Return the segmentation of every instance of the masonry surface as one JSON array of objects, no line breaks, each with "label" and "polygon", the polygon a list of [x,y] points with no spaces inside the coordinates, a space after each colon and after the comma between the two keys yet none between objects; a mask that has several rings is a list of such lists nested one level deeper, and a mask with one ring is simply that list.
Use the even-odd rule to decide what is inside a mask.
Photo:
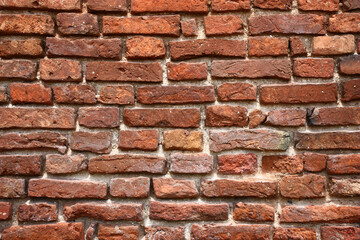
[{"label": "masonry surface", "polygon": [[360,23],[360,0],[53,0],[0,0],[0,231],[2,240],[337,240],[360,240],[360,63],[359,49]]}]

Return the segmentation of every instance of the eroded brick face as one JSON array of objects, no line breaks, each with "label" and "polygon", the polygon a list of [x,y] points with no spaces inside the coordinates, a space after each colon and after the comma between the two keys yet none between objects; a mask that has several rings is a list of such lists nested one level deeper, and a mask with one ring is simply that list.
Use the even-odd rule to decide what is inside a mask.
[{"label": "eroded brick face", "polygon": [[360,56],[360,0],[0,0],[0,238],[4,240],[300,240],[360,240],[360,176]]}]

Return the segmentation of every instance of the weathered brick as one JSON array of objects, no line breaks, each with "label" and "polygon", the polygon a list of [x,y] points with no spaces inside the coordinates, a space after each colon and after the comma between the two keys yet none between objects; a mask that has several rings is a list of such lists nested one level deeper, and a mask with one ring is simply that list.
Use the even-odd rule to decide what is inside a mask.
[{"label": "weathered brick", "polygon": [[42,159],[41,155],[29,155],[31,156],[23,155],[0,155],[0,175],[41,175],[42,169]]},{"label": "weathered brick", "polygon": [[246,53],[246,42],[242,40],[216,39],[195,39],[197,40],[176,41],[172,41],[169,43],[170,47],[170,52],[172,60],[181,60],[194,58],[205,57],[245,57]]},{"label": "weathered brick", "polygon": [[11,219],[11,211],[12,203],[6,202],[0,202],[0,221],[8,220]]},{"label": "weathered brick", "polygon": [[307,54],[307,50],[302,39],[299,37],[290,37],[290,52],[291,56],[306,56]]},{"label": "weathered brick", "polygon": [[259,109],[256,109],[249,113],[249,128],[252,129],[257,127],[261,124],[265,122],[267,116],[266,113],[265,113]]},{"label": "weathered brick", "polygon": [[348,11],[358,9],[360,8],[360,1],[358,0],[342,0],[343,5],[342,10],[344,11]]},{"label": "weathered brick", "polygon": [[29,197],[41,197],[63,199],[70,199],[91,198],[102,199],[106,198],[107,190],[107,183],[98,181],[76,180],[67,180],[45,179],[29,179],[28,192]]},{"label": "weathered brick", "polygon": [[350,55],[352,56],[345,57],[340,59],[340,71],[341,73],[351,75],[360,74],[360,69],[359,71],[360,63],[360,56],[356,55]]},{"label": "weathered brick", "polygon": [[160,35],[176,37],[180,35],[180,15],[171,15],[167,16],[157,16],[135,17],[126,17],[128,18],[121,17],[103,16],[103,32],[105,35],[122,34],[130,34],[153,35]]},{"label": "weathered brick", "polygon": [[173,109],[163,108],[161,109],[124,109],[123,115],[124,123],[129,126],[134,127],[178,127],[183,128],[198,127],[200,122],[200,113],[199,109],[190,108],[186,109]]},{"label": "weathered brick", "polygon": [[0,108],[0,117],[2,120],[0,123],[0,128],[38,128],[53,129],[57,128],[62,129],[75,129],[75,112],[73,108]]},{"label": "weathered brick", "polygon": [[14,104],[31,103],[46,104],[51,105],[52,103],[52,93],[51,88],[40,84],[36,84],[16,83],[12,83],[10,86],[10,90],[11,102]]},{"label": "weathered brick", "polygon": [[271,111],[267,114],[267,118],[265,124],[267,124],[273,126],[304,126],[306,123],[306,111],[301,109],[276,109]]},{"label": "weathered brick", "polygon": [[356,33],[360,32],[360,13],[345,13],[341,14],[336,14],[329,18],[329,25],[327,30],[330,32],[343,33]]},{"label": "weathered brick", "polygon": [[330,193],[332,196],[345,197],[355,197],[360,196],[360,179],[346,179],[332,178],[329,183],[329,187]]},{"label": "weathered brick", "polygon": [[46,164],[45,169],[47,173],[58,175],[56,174],[66,174],[77,173],[87,169],[87,157],[81,154],[71,156],[67,155],[57,155],[53,154],[51,155],[47,155],[46,158]]},{"label": "weathered brick", "polygon": [[[290,34],[325,34],[326,30],[326,17],[324,16],[312,14],[304,14],[290,15],[284,14],[286,15],[267,15],[252,17],[248,18],[249,34],[252,35],[277,33]],[[298,23],[301,22],[301,24]]]},{"label": "weathered brick", "polygon": [[329,58],[296,58],[298,59],[294,59],[294,63],[293,67],[294,71],[294,75],[299,77],[314,78],[330,78],[334,76],[334,69],[335,63],[333,59]]},{"label": "weathered brick", "polygon": [[233,82],[235,83],[226,83],[222,84],[217,87],[217,91],[218,101],[224,102],[233,101],[249,101],[256,100],[257,91],[257,87],[251,84],[247,83],[237,83]]},{"label": "weathered brick", "polygon": [[183,35],[186,37],[197,36],[198,34],[198,28],[197,23],[195,19],[190,19],[186,20],[183,20],[180,22],[181,26],[181,30]]},{"label": "weathered brick", "polygon": [[214,106],[210,106],[206,107],[206,126],[213,127],[227,127],[232,126],[243,127],[248,125],[247,109],[243,107],[238,106],[224,105],[216,105]]},{"label": "weathered brick", "polygon": [[328,160],[327,161],[327,172],[330,174],[336,174],[334,175],[343,174],[359,174],[360,172],[360,155],[358,154],[349,154],[345,155],[337,155],[329,156]]},{"label": "weathered brick", "polygon": [[303,156],[304,170],[307,171],[314,172],[318,172],[323,171],[326,167],[326,163],[328,159],[328,157],[326,154],[312,153],[304,153]]},{"label": "weathered brick", "polygon": [[250,60],[217,60],[212,62],[212,68],[211,73],[212,77],[219,78],[248,78],[252,79],[257,78],[277,78],[286,80],[290,80],[292,74],[291,71],[291,64],[289,60],[283,59],[254,59]]},{"label": "weathered brick", "polygon": [[22,198],[26,196],[25,185],[25,180],[23,179],[19,179],[2,177],[0,179],[0,198]]},{"label": "weathered brick", "polygon": [[73,81],[78,82],[82,80],[82,73],[80,61],[61,59],[41,59],[40,62],[40,76],[41,80],[48,81]]},{"label": "weathered brick", "polygon": [[2,240],[12,240],[16,239],[29,240],[39,239],[56,240],[62,239],[77,240],[84,240],[84,231],[83,224],[78,222],[79,223],[61,223],[41,225],[14,226],[4,229],[2,233]]},{"label": "weathered brick", "polygon": [[208,197],[249,197],[266,198],[275,197],[277,194],[278,182],[273,180],[258,180],[254,179],[244,180],[220,179],[214,180],[203,180],[201,183],[201,192],[203,196]]},{"label": "weathered brick", "polygon": [[283,173],[294,174],[301,173],[303,170],[303,163],[301,155],[288,156],[284,155],[274,155],[270,156],[263,156],[262,159],[262,171],[265,172],[274,172]]},{"label": "weathered brick", "polygon": [[344,35],[342,36],[323,36],[315,37],[313,40],[313,47],[312,54],[317,55],[334,55],[349,54],[354,52],[355,50],[355,39],[354,35]]},{"label": "weathered brick", "polygon": [[78,109],[78,120],[80,125],[83,126],[90,128],[114,128],[119,126],[120,124],[120,112],[119,108],[115,107],[95,107],[87,108],[83,107]]},{"label": "weathered brick", "polygon": [[181,240],[185,240],[185,227],[173,227],[155,226],[148,226],[150,227],[145,227],[145,233],[146,231],[145,240],[154,240],[158,239],[169,240],[174,239]]},{"label": "weathered brick", "polygon": [[35,80],[36,76],[37,69],[37,65],[36,63],[29,60],[1,60],[0,63],[0,80],[17,79],[25,80],[32,81],[30,80]]},{"label": "weathered brick", "polygon": [[203,174],[212,172],[213,168],[213,157],[210,155],[203,153],[192,154],[176,153],[172,153],[170,156],[170,172],[174,173],[189,174]]},{"label": "weathered brick", "polygon": [[248,41],[248,46],[249,56],[258,56],[256,57],[265,56],[276,56],[287,55],[289,46],[288,39],[286,38],[263,37],[262,37],[250,37]]},{"label": "weathered brick", "polygon": [[308,117],[311,124],[314,125],[318,126],[325,125],[359,125],[360,123],[360,108],[358,107],[335,107],[329,108],[331,107],[327,108],[316,108],[312,109],[311,113]]},{"label": "weathered brick", "polygon": [[77,13],[59,13],[56,17],[56,22],[58,29],[61,34],[68,35],[92,35],[97,36],[100,34],[97,16],[92,14],[86,13],[79,14]]},{"label": "weathered brick", "polygon": [[57,219],[57,210],[56,205],[52,204],[44,203],[36,203],[34,204],[22,204],[18,207],[17,212],[18,221],[21,222],[47,222],[56,221]]},{"label": "weathered brick", "polygon": [[124,155],[112,155],[96,157],[90,159],[88,168],[91,174],[100,173],[147,173],[160,174],[164,173],[166,165],[166,160],[164,157],[148,155],[134,155],[126,154]]},{"label": "weathered brick", "polygon": [[206,16],[204,19],[205,34],[208,36],[226,35],[241,34],[243,33],[243,22],[240,16],[236,15],[214,15],[212,16]]},{"label": "weathered brick", "polygon": [[212,10],[216,12],[238,11],[243,10],[250,10],[251,6],[251,1],[249,0],[239,0],[233,1],[219,0],[215,0],[211,2]]},{"label": "weathered brick", "polygon": [[260,102],[264,104],[274,104],[283,103],[287,104],[314,103],[328,103],[337,101],[337,83],[328,83],[326,84],[303,84],[273,85],[264,85],[260,87]]},{"label": "weathered brick", "polygon": [[43,53],[42,40],[40,39],[31,38],[25,40],[5,39],[0,41],[0,56],[5,58],[16,57],[28,56],[31,57],[39,57],[43,55]]},{"label": "weathered brick", "polygon": [[253,5],[256,7],[264,9],[270,9],[285,10],[289,10],[291,7],[293,0],[254,0]]},{"label": "weathered brick", "polygon": [[119,146],[118,144],[119,149],[126,150],[136,150],[151,151],[155,151],[158,149],[159,141],[159,134],[158,130],[138,130],[140,131],[132,130],[123,130],[119,132]]},{"label": "weathered brick", "polygon": [[102,11],[121,12],[126,12],[127,8],[127,1],[125,0],[100,0],[102,1],[96,0],[88,0],[87,3],[87,8],[91,11]]},{"label": "weathered brick", "polygon": [[139,227],[137,226],[127,226],[111,225],[107,225],[101,224],[99,225],[98,236],[99,240],[113,240],[117,239],[132,240],[137,240],[139,236]]},{"label": "weathered brick", "polygon": [[158,63],[141,63],[119,62],[88,62],[86,65],[86,81],[105,81],[128,82],[162,82],[162,78],[163,72],[161,65]]},{"label": "weathered brick", "polygon": [[46,39],[47,55],[50,56],[73,57],[99,58],[120,59],[121,55],[121,39],[68,39],[62,38],[48,37]]},{"label": "weathered brick", "polygon": [[142,204],[130,204],[108,203],[104,204],[100,203],[92,202],[94,203],[77,203],[72,205],[68,205],[64,207],[63,211],[64,217],[67,221],[72,221],[77,219],[83,217],[101,220],[106,221],[118,221],[122,220],[131,221],[141,221],[143,217],[142,216]]},{"label": "weathered brick", "polygon": [[46,15],[24,14],[0,14],[0,34],[29,34],[50,35],[54,35],[55,31],[54,32],[55,25],[54,21],[50,15]]},{"label": "weathered brick", "polygon": [[217,169],[219,173],[224,174],[251,174],[256,172],[257,170],[257,155],[256,155],[252,153],[251,153],[246,154],[226,155],[219,155],[218,158],[218,164]]},{"label": "weathered brick", "polygon": [[208,9],[207,4],[207,0],[197,0],[196,2],[192,2],[187,0],[149,0],[145,2],[141,0],[131,0],[131,13],[141,13],[164,12],[180,12],[203,13],[207,13]]},{"label": "weathered brick", "polygon": [[300,10],[311,11],[338,11],[339,9],[339,0],[309,0],[298,0],[298,7]]},{"label": "weathered brick", "polygon": [[286,150],[289,146],[290,138],[289,133],[280,131],[264,130],[242,130],[220,131],[210,131],[210,150],[214,152],[218,152],[226,150],[237,149],[242,149],[267,150],[278,150],[282,151]]},{"label": "weathered brick", "polygon": [[359,221],[360,217],[360,206],[350,206],[322,205],[310,205],[308,206],[289,206],[283,207],[280,217],[280,222],[285,223],[339,223],[355,223]]},{"label": "weathered brick", "polygon": [[125,198],[145,198],[149,196],[150,192],[150,179],[146,177],[138,177],[134,178],[115,178],[111,179],[110,184],[110,195],[114,197]]},{"label": "weathered brick", "polygon": [[203,133],[200,131],[190,131],[179,129],[175,130],[167,131],[164,132],[163,141],[163,146],[165,150],[173,150],[194,151],[202,151],[203,149]]},{"label": "weathered brick", "polygon": [[314,198],[325,197],[325,192],[326,178],[323,176],[311,174],[307,174],[300,177],[296,176],[286,176],[281,179],[279,184],[280,188],[280,192],[283,197],[300,199],[303,198]]},{"label": "weathered brick", "polygon": [[205,240],[209,239],[214,238],[220,239],[224,237],[230,239],[247,239],[245,238],[252,239],[270,239],[270,229],[271,229],[269,225],[213,225],[215,224],[209,225],[201,225],[193,224],[191,230],[191,235],[193,240]]},{"label": "weathered brick", "polygon": [[344,82],[342,82],[342,101],[351,101],[360,99],[360,79],[355,79],[357,80],[352,80]]},{"label": "weathered brick", "polygon": [[309,133],[299,132],[295,134],[295,146],[297,149],[312,150],[329,150],[334,149],[332,150],[339,149],[360,149],[360,132],[352,131],[354,132],[331,132]]},{"label": "weathered brick", "polygon": [[199,80],[206,80],[207,78],[207,67],[206,63],[187,63],[183,62],[178,64],[174,63],[167,63],[167,76],[169,80],[174,81],[180,81]]},{"label": "weathered brick", "polygon": [[192,180],[181,180],[169,178],[154,178],[153,181],[153,185],[155,194],[157,198],[164,199],[177,199],[194,198],[198,197],[199,194],[194,181]]},{"label": "weathered brick", "polygon": [[87,151],[95,153],[110,153],[111,149],[111,134],[108,132],[73,132],[71,135],[70,143],[70,147],[72,150],[81,151]]},{"label": "weathered brick", "polygon": [[188,203],[168,203],[152,201],[150,203],[150,219],[156,220],[175,221],[212,221],[227,220],[229,208],[228,204],[210,204]]},{"label": "weathered brick", "polygon": [[122,85],[120,86],[105,86],[100,89],[98,101],[104,104],[109,104],[126,105],[130,105],[134,104],[135,100],[134,91],[134,87],[131,85]]},{"label": "weathered brick", "polygon": [[330,240],[335,236],[339,238],[340,239],[355,240],[359,239],[360,233],[360,228],[347,226],[323,226],[325,227],[321,227],[321,238],[324,240]]},{"label": "weathered brick", "polygon": [[240,202],[236,204],[236,205],[233,212],[234,218],[234,220],[238,221],[257,222],[274,221],[275,217],[275,209],[273,206],[265,204],[249,204]]},{"label": "weathered brick", "polygon": [[79,0],[70,0],[60,1],[44,0],[38,1],[18,0],[3,0],[0,4],[0,9],[10,8],[11,9],[15,8],[26,9],[35,9],[54,10],[81,10],[81,1]]},{"label": "weathered brick", "polygon": [[96,97],[95,88],[91,86],[85,85],[77,85],[73,84],[75,85],[55,86],[53,87],[54,97],[56,102],[59,103],[82,104],[95,104],[96,102]]},{"label": "weathered brick", "polygon": [[134,37],[127,40],[126,42],[127,58],[130,59],[151,59],[164,58],[166,53],[165,45],[163,40],[159,38],[147,37],[143,37],[139,36],[141,37]]},{"label": "weathered brick", "polygon": [[8,93],[7,95],[7,90],[4,86],[0,86],[0,103],[7,103],[9,100]]},{"label": "weathered brick", "polygon": [[273,240],[295,239],[312,240],[316,240],[317,238],[315,229],[307,228],[288,228],[278,227],[274,229],[273,238]]}]

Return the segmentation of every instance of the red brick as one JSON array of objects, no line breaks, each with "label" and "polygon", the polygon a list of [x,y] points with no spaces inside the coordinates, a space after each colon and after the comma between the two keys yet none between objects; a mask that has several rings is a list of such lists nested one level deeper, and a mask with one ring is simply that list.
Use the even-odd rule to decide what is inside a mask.
[{"label": "red brick", "polygon": [[118,239],[131,240],[137,240],[139,235],[139,227],[137,226],[128,226],[108,225],[101,224],[99,225],[98,236],[99,240],[114,240]]},{"label": "red brick", "polygon": [[246,42],[242,40],[215,39],[195,39],[197,40],[176,41],[172,41],[169,43],[170,47],[170,52],[172,60],[181,60],[194,58],[205,57],[245,57],[246,53]]},{"label": "red brick", "polygon": [[360,196],[360,187],[359,189],[360,183],[360,179],[347,179],[331,178],[329,183],[329,187],[330,195],[334,196],[343,197],[356,197]]},{"label": "red brick", "polygon": [[188,203],[169,203],[150,201],[150,219],[156,220],[175,221],[212,221],[227,220],[229,208],[228,204],[210,204]]},{"label": "red brick", "polygon": [[4,86],[0,86],[0,103],[7,103],[9,100],[8,93],[7,95],[7,90]]},{"label": "red brick", "polygon": [[251,84],[247,83],[237,83],[233,82],[235,83],[226,83],[222,84],[217,87],[217,91],[218,101],[224,102],[233,101],[247,101],[256,100],[257,91],[257,87]]},{"label": "red brick", "polygon": [[0,175],[41,175],[42,171],[42,159],[41,155],[29,155],[31,156],[23,155],[0,155]]},{"label": "red brick", "polygon": [[294,66],[293,64],[294,71],[294,75],[296,76],[310,78],[330,78],[334,76],[334,69],[335,63],[333,59],[327,58],[302,58],[296,58],[298,59],[294,59]]},{"label": "red brick", "polygon": [[339,155],[329,156],[327,163],[327,172],[330,174],[336,174],[334,175],[343,174],[359,174],[360,172],[360,155],[358,154],[349,154],[347,155]]},{"label": "red brick", "polygon": [[55,25],[54,21],[50,15],[42,15],[20,14],[0,14],[0,34],[5,34],[9,35],[14,34],[29,34],[50,35],[54,35],[55,31],[54,32]]},{"label": "red brick", "polygon": [[86,67],[86,81],[104,81],[127,82],[162,82],[163,74],[162,66],[158,63],[141,63],[119,62],[87,62]]},{"label": "red brick", "polygon": [[360,13],[345,13],[341,14],[336,14],[329,18],[329,23],[328,30],[329,32],[344,33],[356,33],[360,32]]},{"label": "red brick", "polygon": [[121,39],[71,39],[47,37],[46,39],[47,55],[50,56],[73,57],[99,58],[120,59],[121,55]]},{"label": "red brick", "polygon": [[332,132],[310,133],[305,133],[299,132],[295,134],[295,146],[297,149],[312,150],[325,150],[348,149],[360,149],[360,132],[352,131],[354,132]]},{"label": "red brick", "polygon": [[77,199],[84,198],[105,199],[107,194],[107,183],[98,181],[76,180],[67,180],[45,179],[29,179],[28,192],[29,197],[41,197],[61,199]]},{"label": "red brick", "polygon": [[136,150],[151,151],[155,151],[158,149],[159,141],[159,134],[158,130],[138,130],[140,131],[132,130],[124,130],[119,132],[119,149],[126,150]]},{"label": "red brick", "polygon": [[39,239],[56,240],[62,239],[77,240],[84,240],[84,229],[82,223],[55,223],[57,224],[36,225],[18,226],[14,226],[4,229],[2,233],[2,240],[12,240],[16,239],[29,240]]},{"label": "red brick", "polygon": [[240,202],[236,204],[236,205],[233,212],[234,218],[234,220],[238,221],[257,222],[274,221],[275,217],[275,209],[273,206],[265,204],[249,204]]},{"label": "red brick", "polygon": [[283,197],[288,198],[302,199],[303,198],[314,198],[325,197],[326,192],[325,191],[326,182],[326,178],[323,176],[311,174],[307,174],[300,177],[296,176],[286,176],[281,179],[279,184],[280,188],[280,192]]},{"label": "red brick", "polygon": [[274,155],[270,156],[263,156],[262,159],[262,171],[265,172],[275,172],[279,173],[296,174],[301,173],[303,170],[303,163],[301,155],[288,156],[284,155]]},{"label": "red brick", "polygon": [[315,37],[313,40],[313,47],[312,54],[315,55],[334,55],[349,54],[354,52],[355,50],[355,37],[352,35],[344,35],[342,36],[323,36]]},{"label": "red brick", "polygon": [[264,104],[276,104],[280,103],[289,104],[312,103],[328,103],[337,101],[337,83],[328,83],[326,84],[295,84],[283,85],[285,84],[277,85],[262,85],[260,88],[260,102]]},{"label": "red brick", "polygon": [[180,22],[181,26],[181,30],[183,35],[186,37],[197,36],[198,34],[198,28],[197,23],[195,19],[191,19],[187,20],[183,20]]},{"label": "red brick", "polygon": [[299,37],[290,37],[290,52],[291,56],[306,56],[307,54],[307,50],[302,39]]},{"label": "red brick", "polygon": [[252,129],[257,127],[261,124],[265,122],[267,115],[262,111],[258,109],[256,109],[249,113],[249,128]]},{"label": "red brick", "polygon": [[71,135],[70,143],[70,147],[72,150],[81,151],[86,151],[96,153],[110,153],[111,149],[111,134],[108,132],[73,132]]},{"label": "red brick", "polygon": [[215,91],[213,86],[146,86],[137,88],[137,102],[144,104],[179,104],[196,103],[215,102]]},{"label": "red brick", "polygon": [[18,79],[31,81],[36,79],[37,65],[36,63],[28,60],[1,60],[0,63],[0,78],[3,79]]},{"label": "red brick", "polygon": [[280,222],[285,223],[357,223],[360,218],[360,206],[350,206],[322,205],[311,205],[309,206],[289,206],[283,207],[280,217]]},{"label": "red brick", "polygon": [[355,79],[357,80],[352,80],[344,82],[342,82],[342,101],[351,101],[360,99],[360,79]]},{"label": "red brick", "polygon": [[308,116],[310,123],[317,126],[322,125],[359,125],[360,123],[360,108],[358,107],[336,107],[330,108],[316,108],[312,109],[310,116]]},{"label": "red brick", "polygon": [[174,239],[181,240],[185,240],[185,227],[173,227],[155,226],[151,226],[149,227],[145,227],[145,233],[146,231],[145,240],[154,240],[158,239],[169,240]]},{"label": "red brick", "polygon": [[58,103],[83,104],[95,104],[96,102],[96,97],[95,88],[91,86],[85,85],[67,85],[63,86],[54,86],[53,89],[55,101]]},{"label": "red brick", "polygon": [[343,5],[342,10],[344,11],[348,11],[358,9],[360,8],[360,1],[358,0],[343,0],[342,3]]},{"label": "red brick", "polygon": [[0,221],[8,220],[11,219],[11,211],[12,203],[6,202],[0,202]]},{"label": "red brick", "polygon": [[184,109],[173,109],[161,108],[159,109],[124,109],[123,116],[124,123],[128,126],[135,127],[176,127],[183,128],[198,127],[200,122],[200,113],[199,109],[192,108]]},{"label": "red brick", "polygon": [[256,172],[257,170],[257,155],[250,153],[246,154],[226,155],[219,155],[218,158],[218,164],[217,169],[219,173],[224,174],[251,174]]},{"label": "red brick", "polygon": [[300,10],[311,11],[338,11],[339,9],[339,0],[309,0],[298,0],[298,7]]},{"label": "red brick", "polygon": [[75,112],[73,108],[0,108],[0,117],[3,121],[0,122],[0,128],[22,128],[55,129],[75,129]]},{"label": "red brick", "polygon": [[100,0],[102,1],[96,0],[88,0],[87,3],[87,8],[91,11],[103,11],[122,12],[126,12],[127,10],[127,1],[125,0]]},{"label": "red brick", "polygon": [[194,198],[198,197],[199,194],[194,181],[192,180],[181,180],[169,178],[153,178],[153,185],[155,194],[157,198],[164,199],[177,199]]},{"label": "red brick", "polygon": [[64,207],[63,212],[64,217],[66,221],[72,221],[83,217],[101,220],[106,221],[118,221],[122,220],[131,221],[142,221],[142,204],[130,204],[108,203],[104,204],[95,202],[89,203],[84,203],[77,203],[72,205],[68,205]]},{"label": "red brick", "polygon": [[98,101],[104,104],[108,104],[127,105],[133,105],[135,100],[134,93],[134,87],[131,85],[123,85],[119,86],[105,86],[100,89]]},{"label": "red brick", "polygon": [[175,130],[167,131],[164,132],[163,141],[163,148],[166,150],[172,150],[193,151],[199,151],[199,152],[203,150],[203,133],[200,131],[190,131],[179,129]]},{"label": "red brick", "polygon": [[328,159],[328,157],[326,154],[310,153],[304,153],[303,157],[304,169],[306,171],[314,172],[318,172],[323,171],[326,167],[326,163]]},{"label": "red brick", "polygon": [[79,108],[78,115],[78,119],[80,126],[84,126],[90,128],[114,128],[119,126],[120,124],[120,112],[119,108],[115,107],[87,107],[89,108],[81,107],[83,108]]},{"label": "red brick", "polygon": [[10,8],[11,9],[15,8],[26,9],[35,9],[54,10],[81,10],[81,1],[77,0],[54,1],[50,0],[45,0],[33,2],[26,0],[3,0],[0,4],[0,9]]},{"label": "red brick", "polygon": [[213,168],[213,157],[204,153],[191,154],[177,153],[172,153],[170,156],[170,160],[171,164],[170,168],[170,172],[174,173],[189,174],[203,174],[212,172]]},{"label": "red brick", "polygon": [[278,227],[274,229],[273,240],[295,239],[310,240],[315,240],[317,239],[316,235],[316,231],[315,229],[307,228],[288,228]]},{"label": "red brick", "polygon": [[[264,130],[242,130],[220,131],[210,131],[210,150],[214,152],[218,152],[226,150],[239,149],[243,149],[266,150],[273,150],[284,151],[288,148],[290,139],[288,132],[268,130],[262,129]],[[256,139],[256,141],[253,140]]]},{"label": "red brick", "polygon": [[2,177],[0,179],[0,197],[3,198],[22,198],[26,196],[25,184],[25,180],[23,179],[19,179]]},{"label": "red brick", "polygon": [[352,56],[345,57],[340,59],[340,71],[341,73],[349,75],[353,75],[360,74],[360,69],[359,71],[360,63],[360,56],[356,55],[350,55]]},{"label": "red brick", "polygon": [[110,195],[114,197],[125,198],[145,198],[149,197],[150,191],[150,179],[146,177],[138,177],[134,178],[115,178],[111,179],[110,184]]},{"label": "red brick", "polygon": [[254,0],[253,5],[256,7],[264,9],[270,9],[285,10],[289,10],[291,7],[293,0]]},{"label": "red brick", "polygon": [[238,0],[234,1],[220,0],[215,0],[211,2],[212,9],[213,11],[218,12],[238,11],[243,10],[250,10],[251,6],[251,1],[249,0]]},{"label": "red brick", "polygon": [[19,206],[17,211],[18,221],[21,222],[47,222],[56,221],[57,219],[57,210],[56,205],[52,204],[44,203],[36,203],[31,205],[27,204],[23,204]]},{"label": "red brick", "polygon": [[321,238],[324,240],[330,240],[335,236],[339,238],[339,239],[354,240],[358,240],[360,235],[360,228],[347,226],[323,226],[325,227],[321,227]]},{"label": "red brick", "polygon": [[134,34],[149,35],[162,35],[167,36],[176,37],[180,36],[180,15],[171,15],[167,16],[157,16],[135,17],[121,17],[103,16],[103,31],[104,35]]},{"label": "red brick", "polygon": [[208,36],[226,35],[241,34],[243,33],[243,22],[240,16],[234,15],[214,15],[212,16],[207,16],[204,18],[205,34]]},{"label": "red brick", "polygon": [[272,111],[271,111],[267,114],[267,118],[265,124],[267,124],[273,126],[304,126],[306,123],[306,111],[301,109],[276,109]]},{"label": "red brick", "polygon": [[51,105],[52,103],[52,93],[51,88],[40,84],[34,84],[16,83],[12,83],[10,86],[10,90],[11,100],[13,104],[31,103],[46,104]]},{"label": "red brick", "polygon": [[212,77],[219,78],[248,78],[252,79],[257,78],[277,78],[286,80],[290,80],[292,74],[291,71],[291,64],[289,60],[283,59],[254,59],[250,60],[218,60],[212,62],[212,68],[211,73]]},{"label": "red brick", "polygon": [[54,174],[54,175],[61,174],[66,174],[77,173],[87,169],[87,157],[81,154],[71,156],[67,155],[58,155],[52,154],[54,155],[47,155],[46,158],[46,165],[45,169],[47,173]]},{"label": "red brick", "polygon": [[141,0],[131,0],[131,13],[141,13],[164,12],[180,12],[203,13],[207,13],[208,9],[207,4],[207,0],[198,0],[194,2],[186,0],[148,0],[145,2]]},{"label": "red brick", "polygon": [[99,29],[98,20],[96,15],[85,13],[80,14],[76,13],[59,13],[56,17],[56,21],[59,32],[64,35],[92,35],[97,36],[100,34]]},{"label": "red brick", "polygon": [[180,81],[199,80],[206,80],[207,78],[207,67],[206,63],[187,63],[183,62],[178,64],[174,63],[167,63],[167,76],[169,80],[174,81]]},{"label": "red brick", "polygon": [[250,37],[248,41],[248,46],[249,56],[258,56],[256,57],[265,56],[276,56],[287,55],[289,46],[288,39],[286,38],[263,37],[262,37]]},{"label": "red brick", "polygon": [[163,40],[159,38],[147,37],[143,37],[139,36],[141,37],[135,37],[131,38],[126,41],[127,57],[129,59],[151,59],[164,58],[166,53],[165,45]]},{"label": "red brick", "polygon": [[203,196],[208,197],[247,197],[268,198],[277,196],[277,191],[278,185],[277,181],[267,180],[257,180],[253,179],[243,180],[221,179],[214,180],[203,180],[201,183],[201,192]]},{"label": "red brick", "polygon": [[210,225],[200,225],[194,224],[191,229],[192,239],[195,240],[207,240],[212,238],[219,239],[223,238],[234,239],[258,239],[256,240],[265,239],[270,239],[270,229],[271,229],[269,225]]},{"label": "red brick", "polygon": [[210,106],[206,107],[206,126],[215,127],[225,127],[234,126],[243,127],[248,125],[247,109],[243,107],[238,106],[224,105],[216,105],[214,106]]},{"label": "red brick", "polygon": [[96,157],[90,159],[89,164],[89,171],[91,174],[102,173],[147,173],[160,174],[164,173],[166,165],[166,160],[164,157],[148,155],[134,155],[127,154],[123,155],[112,155]]},{"label": "red brick", "polygon": [[5,39],[0,41],[0,56],[5,58],[18,57],[26,56],[33,57],[39,57],[43,55],[43,53],[42,40],[40,39],[31,38],[25,40]]},{"label": "red brick", "polygon": [[[249,34],[252,35],[281,33],[286,34],[325,34],[326,30],[326,17],[321,15],[309,14],[288,15],[267,15],[252,17],[248,18]],[[301,22],[301,24],[298,23]]]},{"label": "red brick", "polygon": [[82,74],[81,65],[79,61],[70,60],[62,59],[41,59],[40,62],[40,76],[41,80],[48,81],[73,81],[78,82],[82,80]]}]

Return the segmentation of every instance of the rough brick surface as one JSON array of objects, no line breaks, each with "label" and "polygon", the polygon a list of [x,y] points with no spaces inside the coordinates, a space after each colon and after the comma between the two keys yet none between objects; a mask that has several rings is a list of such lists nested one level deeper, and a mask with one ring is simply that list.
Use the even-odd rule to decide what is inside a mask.
[{"label": "rough brick surface", "polygon": [[41,155],[31,155],[33,156],[17,155],[12,156],[6,155],[0,155],[0,174],[3,175],[40,175],[42,171],[42,159]]},{"label": "rough brick surface", "polygon": [[243,33],[243,24],[242,20],[240,16],[232,15],[221,15],[217,16],[211,16],[205,17],[204,22],[205,28],[205,32],[207,36],[226,35],[239,34]]},{"label": "rough brick surface", "polygon": [[275,209],[273,206],[265,204],[248,204],[240,202],[238,203],[237,203],[235,208],[233,212],[234,218],[234,219],[238,221],[257,222],[262,222],[273,221],[275,217]]},{"label": "rough brick surface", "polygon": [[116,178],[111,180],[110,183],[110,195],[114,197],[123,198],[145,198],[149,196],[150,188],[150,179],[145,177],[138,177],[136,178],[131,178],[127,179],[123,178]]},{"label": "rough brick surface", "polygon": [[42,15],[22,14],[24,15],[18,14],[19,15],[2,14],[0,17],[1,26],[0,27],[0,34],[23,34],[28,35],[26,34],[48,35],[54,35],[55,31],[55,23],[50,15]]},{"label": "rough brick surface", "polygon": [[43,50],[42,43],[41,39],[31,38],[30,39],[24,40],[1,40],[0,43],[0,56],[5,58],[10,57],[19,57],[23,56],[34,57],[39,57],[43,55]]},{"label": "rough brick surface", "polygon": [[32,205],[24,204],[20,205],[17,210],[18,217],[18,221],[23,222],[27,222],[31,221],[38,222],[49,222],[56,221],[57,219],[57,210],[56,205],[44,203],[38,203],[34,204],[30,204]]},{"label": "rough brick surface", "polygon": [[10,85],[10,94],[12,103],[16,104],[29,103],[34,103],[51,105],[52,103],[52,93],[51,88],[38,84],[37,84],[14,83]]}]

